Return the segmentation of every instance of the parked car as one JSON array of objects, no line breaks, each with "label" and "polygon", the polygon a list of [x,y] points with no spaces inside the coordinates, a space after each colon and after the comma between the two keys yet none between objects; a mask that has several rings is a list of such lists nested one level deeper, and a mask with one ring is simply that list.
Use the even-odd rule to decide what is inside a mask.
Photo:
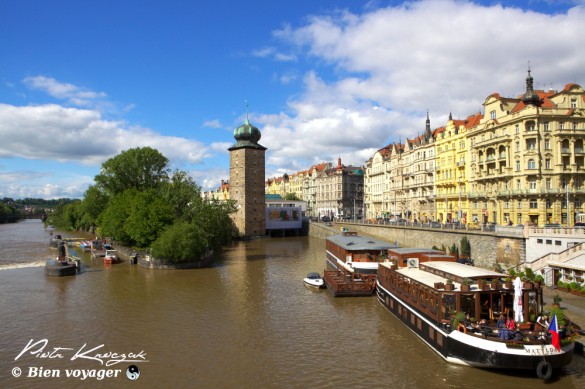
[{"label": "parked car", "polygon": [[481,229],[481,226],[476,222],[469,222],[467,225],[467,229],[472,230],[477,230]]},{"label": "parked car", "polygon": [[582,222],[578,222],[574,224],[574,227],[577,228],[585,228],[585,223]]}]

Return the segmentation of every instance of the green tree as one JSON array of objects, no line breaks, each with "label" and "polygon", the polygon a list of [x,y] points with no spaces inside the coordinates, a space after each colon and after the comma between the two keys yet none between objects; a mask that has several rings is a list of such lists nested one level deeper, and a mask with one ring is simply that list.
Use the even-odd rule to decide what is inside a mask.
[{"label": "green tree", "polygon": [[196,209],[198,209],[202,206],[201,189],[186,172],[177,170],[175,170],[168,183],[164,184],[162,187],[163,196],[172,209],[174,217],[181,220],[191,221],[194,215]]},{"label": "green tree", "polygon": [[108,236],[113,237],[123,245],[133,246],[136,243],[126,231],[125,224],[130,214],[133,200],[136,194],[136,190],[131,189],[119,194],[112,196],[109,201],[107,207],[101,216],[99,234],[103,236]]},{"label": "green tree", "polygon": [[460,244],[461,252],[462,256],[469,258],[471,258],[471,246],[469,241],[467,237],[465,236],[461,238]]},{"label": "green tree", "polygon": [[205,202],[201,203],[200,207],[196,211],[192,223],[201,226],[206,235],[208,244],[212,248],[218,248],[227,243],[235,236],[237,235],[237,231],[229,215],[236,210],[234,202],[221,202],[215,201]]},{"label": "green tree", "polygon": [[205,233],[202,228],[195,224],[184,222],[180,222],[168,227],[152,245],[152,255],[156,258],[161,258],[164,262],[173,263],[189,262],[200,259],[205,253],[208,246]]},{"label": "green tree", "polygon": [[297,197],[296,193],[287,193],[285,196],[285,200],[296,201],[301,200]]},{"label": "green tree", "polygon": [[99,225],[99,219],[101,215],[105,210],[108,204],[109,198],[105,192],[96,185],[91,185],[86,191],[82,202],[80,206],[80,210],[81,224],[89,226]]},{"label": "green tree", "polygon": [[148,247],[157,239],[159,235],[165,228],[173,223],[174,217],[172,207],[160,196],[156,190],[152,189],[138,192],[132,197],[130,212],[124,224],[124,230],[135,243],[139,247]]},{"label": "green tree", "polygon": [[109,195],[114,195],[122,193],[129,189],[143,190],[160,187],[161,183],[168,181],[168,176],[169,172],[167,166],[169,160],[157,150],[149,147],[137,148],[127,150],[103,163],[100,174],[95,176],[95,183]]}]

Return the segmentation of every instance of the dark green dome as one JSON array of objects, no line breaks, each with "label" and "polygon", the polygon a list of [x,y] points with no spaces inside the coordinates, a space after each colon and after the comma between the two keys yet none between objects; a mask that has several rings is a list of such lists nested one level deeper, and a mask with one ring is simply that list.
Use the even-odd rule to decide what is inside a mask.
[{"label": "dark green dome", "polygon": [[242,142],[247,142],[256,143],[260,140],[261,136],[260,130],[256,127],[250,124],[248,118],[246,118],[246,122],[242,125],[234,130],[233,137],[239,142],[244,141]]}]

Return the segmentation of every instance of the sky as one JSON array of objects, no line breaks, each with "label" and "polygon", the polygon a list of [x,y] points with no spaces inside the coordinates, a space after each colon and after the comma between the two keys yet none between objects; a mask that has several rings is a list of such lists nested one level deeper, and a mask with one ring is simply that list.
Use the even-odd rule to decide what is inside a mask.
[{"label": "sky", "polygon": [[296,172],[325,161],[361,166],[386,144],[412,138],[424,132],[427,112],[433,129],[445,125],[451,112],[454,119],[463,119],[483,110],[482,103],[494,92],[513,98],[525,92],[528,66],[536,89],[562,89],[567,83],[585,84],[585,0],[466,1],[444,0],[403,1],[311,0],[278,1],[178,0],[154,1],[0,0],[0,198],[81,198],[99,173],[102,163],[127,149],[150,146],[169,158],[169,169],[187,171],[204,191],[216,190],[222,180],[229,180],[229,147],[235,143],[232,132],[248,118],[262,133],[259,143],[266,147],[266,179]]}]

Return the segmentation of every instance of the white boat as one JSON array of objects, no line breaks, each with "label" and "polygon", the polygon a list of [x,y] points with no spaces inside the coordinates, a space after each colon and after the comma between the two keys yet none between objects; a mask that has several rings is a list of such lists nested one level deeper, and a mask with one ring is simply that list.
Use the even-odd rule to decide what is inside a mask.
[{"label": "white boat", "polygon": [[118,258],[116,250],[112,250],[106,249],[105,254],[103,258],[103,262],[104,264],[108,264],[119,263],[120,261],[119,256]]},{"label": "white boat", "polygon": [[312,287],[323,288],[325,287],[323,279],[319,273],[313,272],[311,272],[307,274],[307,275],[303,280],[305,284]]}]

